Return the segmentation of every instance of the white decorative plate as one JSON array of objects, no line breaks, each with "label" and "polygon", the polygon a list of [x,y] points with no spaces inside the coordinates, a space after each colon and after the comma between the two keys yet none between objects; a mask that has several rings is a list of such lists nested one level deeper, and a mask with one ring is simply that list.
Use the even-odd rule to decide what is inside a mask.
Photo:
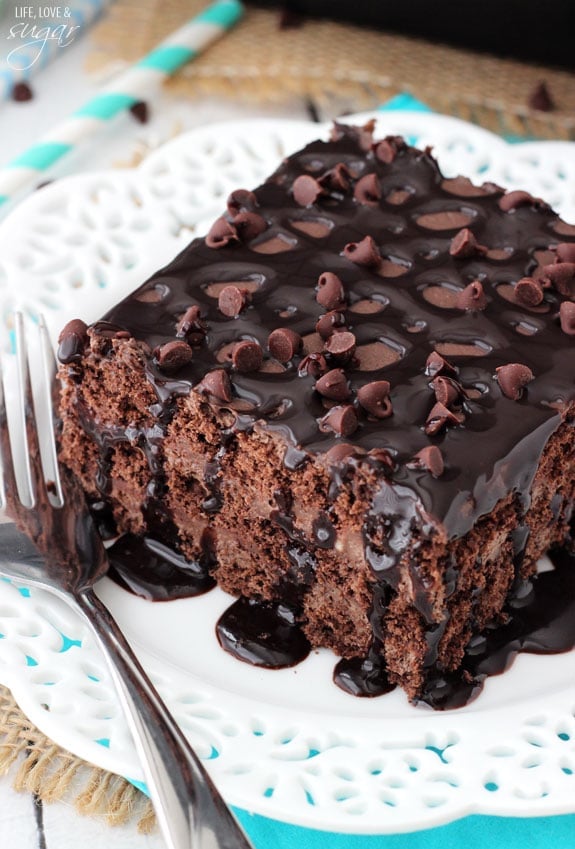
[{"label": "white decorative plate", "polygon": [[[525,816],[575,813],[575,652],[547,657],[521,655],[506,674],[488,681],[482,696],[463,709],[442,714],[411,706],[399,690],[375,700],[356,699],[340,691],[330,680],[335,657],[320,651],[292,670],[262,671],[235,661],[219,648],[212,626],[229,599],[218,590],[196,599],[154,605],[131,596],[104,579],[100,592],[122,625],[147,670],[231,804],[276,819],[327,830],[361,834],[388,834],[430,827],[472,813]],[[138,170],[109,172],[63,179],[34,194],[0,225],[0,292],[4,323],[15,305],[32,314],[43,311],[54,334],[72,316],[94,320],[219,215],[232,188],[255,186],[282,157],[329,128],[306,123],[272,120],[213,125],[184,135],[150,156]],[[0,679],[9,686],[25,712],[51,739],[87,760],[137,781],[143,776],[103,662],[82,622],[51,596],[0,582]],[[545,198],[568,219],[575,219],[575,144],[546,142],[510,146],[490,133],[454,119],[422,113],[378,113],[378,134],[401,133],[420,146],[432,144],[444,172],[526,189]]]}]

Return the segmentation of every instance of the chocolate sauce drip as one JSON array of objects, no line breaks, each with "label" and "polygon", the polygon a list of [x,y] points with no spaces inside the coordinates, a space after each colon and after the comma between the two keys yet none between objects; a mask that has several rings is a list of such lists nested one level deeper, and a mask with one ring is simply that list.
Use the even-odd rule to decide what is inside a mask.
[{"label": "chocolate sauce drip", "polygon": [[210,494],[203,501],[201,506],[203,511],[208,514],[217,513],[221,508],[223,502],[220,487],[221,461],[226,452],[223,445],[213,460],[205,464],[203,483]]},{"label": "chocolate sauce drip", "polygon": [[200,561],[189,562],[182,556],[154,539],[127,534],[122,537],[109,549],[110,569],[109,575],[121,586],[137,595],[153,601],[162,601],[199,595],[206,592],[215,586],[215,581],[209,571],[211,564],[208,552]]},{"label": "chocolate sauce drip", "polygon": [[89,508],[99,534],[104,541],[112,540],[118,537],[118,532],[112,509],[108,503],[102,500],[89,502]]},{"label": "chocolate sauce drip", "polygon": [[[505,672],[518,653],[551,654],[561,653],[575,649],[575,557],[566,550],[554,550],[549,555],[554,567],[522,585],[506,608],[507,623],[487,628],[483,634],[474,636],[468,645],[461,669],[454,673],[430,675],[419,700],[437,710],[453,709],[463,706],[480,694],[486,678]],[[217,622],[216,633],[222,647],[238,659],[251,665],[274,669],[294,666],[309,655],[310,646],[298,623],[297,596],[294,592],[293,607],[282,603],[262,602],[240,598],[228,607]],[[110,577],[127,590],[153,601],[186,597],[206,592],[215,584],[206,564],[188,563],[180,556],[154,541],[126,535],[110,549]],[[388,591],[381,586],[375,595],[371,619],[375,638],[366,656],[341,659],[335,666],[333,680],[343,690],[357,697],[377,697],[393,690],[394,686],[389,680],[381,651],[381,623]],[[308,553],[294,550],[294,588],[297,582],[305,586],[311,580],[314,564]],[[440,629],[434,635],[438,643]]]},{"label": "chocolate sauce drip", "polygon": [[369,648],[365,657],[343,658],[336,664],[333,675],[334,682],[343,690],[355,696],[362,697],[374,697],[382,695],[393,690],[395,686],[389,679],[382,650],[383,638],[383,620],[391,595],[390,585],[384,582],[380,582],[374,588],[373,600],[369,618],[373,637]]},{"label": "chocolate sauce drip", "polygon": [[293,666],[305,659],[311,648],[309,643],[298,624],[295,611],[286,605],[269,602],[260,602],[240,598],[229,607],[219,619],[216,628],[217,637],[223,648],[237,658],[253,665],[273,669]]},{"label": "chocolate sauce drip", "polygon": [[383,695],[395,689],[395,685],[388,680],[386,665],[381,655],[371,651],[366,658],[359,658],[341,659],[334,668],[333,680],[341,689],[357,697],[374,697]]},{"label": "chocolate sauce drip", "polygon": [[[554,570],[542,572],[519,589],[505,611],[507,622],[486,629],[483,634],[473,637],[467,648],[462,666],[456,673],[430,675],[419,700],[437,710],[454,709],[465,705],[480,693],[487,677],[500,674],[509,668],[518,653],[555,654],[572,650],[575,646],[575,557],[565,550],[555,550],[549,555],[554,565]],[[336,684],[353,695],[368,696],[378,695],[389,690],[381,660],[371,650],[367,657],[340,661],[335,669],[334,678]]]},{"label": "chocolate sauce drip", "polygon": [[328,516],[324,513],[320,513],[313,521],[312,526],[314,540],[317,546],[321,548],[328,549],[333,548],[335,542],[336,534],[335,529],[330,521]]}]

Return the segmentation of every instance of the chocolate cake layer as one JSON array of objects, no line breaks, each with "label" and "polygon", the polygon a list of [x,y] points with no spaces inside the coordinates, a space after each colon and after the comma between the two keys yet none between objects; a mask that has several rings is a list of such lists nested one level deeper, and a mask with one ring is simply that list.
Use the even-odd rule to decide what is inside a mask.
[{"label": "chocolate cake layer", "polygon": [[232,193],[226,213],[167,266],[90,328],[79,321],[65,327],[60,342],[62,389],[62,457],[80,476],[97,514],[125,537],[115,547],[117,562],[126,571],[145,554],[164,585],[179,581],[178,595],[206,590],[214,580],[234,594],[256,601],[283,605],[313,646],[328,646],[347,658],[375,658],[412,698],[422,698],[440,677],[460,667],[468,641],[505,617],[506,605],[533,573],[543,551],[568,540],[575,483],[572,417],[575,400],[575,232],[542,201],[524,192],[507,192],[495,185],[474,186],[466,178],[444,179],[430,152],[410,148],[401,138],[372,139],[372,129],[336,126],[330,142],[316,141],[291,157],[258,189]]}]

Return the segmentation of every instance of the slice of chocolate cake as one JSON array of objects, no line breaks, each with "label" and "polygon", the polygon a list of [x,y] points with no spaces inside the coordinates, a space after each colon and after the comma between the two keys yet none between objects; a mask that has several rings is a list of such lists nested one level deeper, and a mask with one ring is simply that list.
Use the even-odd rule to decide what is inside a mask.
[{"label": "slice of chocolate cake", "polygon": [[337,681],[351,690],[373,693],[399,682],[409,696],[441,705],[449,677],[472,678],[465,661],[489,632],[509,619],[509,604],[525,597],[541,554],[568,539],[575,483],[573,411],[575,399],[575,233],[545,203],[527,193],[443,177],[429,151],[416,150],[395,136],[374,142],[373,127],[335,127],[330,141],[316,141],[292,156],[258,189],[235,191],[205,239],[196,239],[173,261],[89,329],[79,320],[65,327],[60,340],[62,457],[80,478],[103,528],[121,535],[111,554],[123,582],[155,598],[203,592],[215,582],[242,600],[219,627],[220,640],[239,654],[250,655],[250,630],[268,631],[269,652],[259,662],[275,665],[305,654],[308,644],[332,648],[341,658]]}]

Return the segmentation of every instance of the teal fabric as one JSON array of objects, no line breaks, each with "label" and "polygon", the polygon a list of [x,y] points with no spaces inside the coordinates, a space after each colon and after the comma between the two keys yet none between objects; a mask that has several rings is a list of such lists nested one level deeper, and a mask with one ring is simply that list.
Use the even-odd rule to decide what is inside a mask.
[{"label": "teal fabric", "polygon": [[432,829],[404,834],[381,836],[373,835],[367,836],[343,834],[307,829],[282,823],[235,809],[235,813],[256,849],[573,849],[575,845],[575,815],[531,818],[472,816]]},{"label": "teal fabric", "polygon": [[407,93],[400,93],[379,107],[381,110],[388,111],[416,111],[430,113],[434,111],[424,103]]},{"label": "teal fabric", "polygon": [[[408,93],[400,93],[380,106],[379,109],[383,111],[401,111],[401,110],[433,113],[431,108]],[[509,143],[519,143],[536,139],[534,137],[511,135],[501,135]]]}]

